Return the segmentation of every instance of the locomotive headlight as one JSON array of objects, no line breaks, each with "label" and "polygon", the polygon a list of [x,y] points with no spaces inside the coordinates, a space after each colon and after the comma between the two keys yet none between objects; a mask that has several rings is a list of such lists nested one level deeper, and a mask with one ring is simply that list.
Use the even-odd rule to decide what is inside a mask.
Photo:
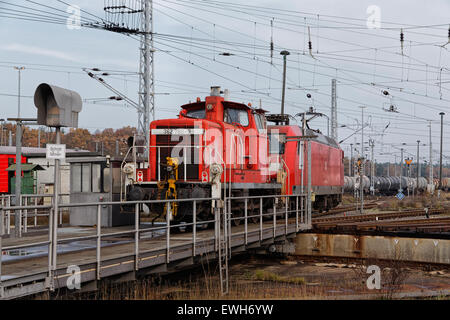
[{"label": "locomotive headlight", "polygon": [[213,110],[213,104],[208,104],[207,107],[208,112],[209,111]]}]

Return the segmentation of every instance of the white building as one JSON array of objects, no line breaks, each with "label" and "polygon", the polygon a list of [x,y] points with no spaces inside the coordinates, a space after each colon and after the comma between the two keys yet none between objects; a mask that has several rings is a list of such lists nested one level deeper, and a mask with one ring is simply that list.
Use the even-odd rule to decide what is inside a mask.
[{"label": "white building", "polygon": [[[37,194],[53,194],[54,174],[54,159],[46,159],[46,148],[40,148],[22,147],[22,155],[27,158],[28,163],[40,165],[44,170],[36,171],[36,190]],[[70,183],[70,166],[66,161],[62,160],[60,165],[61,171],[61,193],[68,195],[62,197],[62,203],[69,203]],[[66,149],[66,158],[81,156],[98,156],[100,153],[83,150]],[[0,146],[0,154],[5,154],[16,155],[16,146]]]}]

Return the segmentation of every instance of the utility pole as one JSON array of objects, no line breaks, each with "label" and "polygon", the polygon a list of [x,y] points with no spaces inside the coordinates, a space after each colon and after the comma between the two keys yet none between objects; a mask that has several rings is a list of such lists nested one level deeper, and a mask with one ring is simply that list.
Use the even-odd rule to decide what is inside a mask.
[{"label": "utility pole", "polygon": [[372,139],[369,140],[369,145],[371,148],[371,163],[370,170],[371,168],[370,176],[371,174],[370,183],[370,189],[373,196],[374,194],[374,157],[374,140]]},{"label": "utility pole", "polygon": [[387,176],[390,177],[390,165],[391,167],[390,161],[390,157],[388,157],[388,165],[387,172]]},{"label": "utility pole", "polygon": [[331,137],[336,141],[338,140],[337,125],[337,98],[336,83],[336,79],[332,79],[331,106]]},{"label": "utility pole", "polygon": [[363,188],[363,182],[364,162],[364,110],[365,106],[360,106],[362,112],[361,129],[361,163],[362,167],[360,171],[360,203],[361,201],[360,208],[360,213],[363,214],[364,199]]},{"label": "utility pole", "polygon": [[41,145],[40,141],[41,143],[41,130],[39,126],[38,131],[38,147],[39,149]]},{"label": "utility pole", "polygon": [[432,152],[432,144],[431,125],[431,121],[429,121],[429,158],[430,156],[429,163],[429,177],[430,193],[433,193],[432,187],[433,185],[433,171]]},{"label": "utility pole", "polygon": [[407,184],[407,194],[409,197],[410,187],[409,189],[410,185],[409,186],[410,182],[410,163],[413,161],[408,158],[404,160],[407,162],[407,173],[406,173],[408,178],[407,181],[408,181]]},{"label": "utility pole", "polygon": [[283,83],[282,92],[281,111],[281,115],[284,115],[285,94],[286,84],[286,72],[287,56],[291,54],[288,51],[285,50],[280,52],[281,53],[279,54],[283,56]]},{"label": "utility pole", "polygon": [[402,148],[401,147],[401,151],[400,168],[400,192],[404,191],[402,189],[402,185],[403,169],[403,153],[404,149]]},{"label": "utility pole", "polygon": [[[420,160],[419,155],[420,140],[417,140],[417,167],[416,182],[416,186],[418,192],[419,183],[420,171]],[[416,193],[417,195],[417,192]]]},{"label": "utility pole", "polygon": [[[22,129],[23,121],[36,121],[36,119],[20,118],[8,118],[8,121],[16,121],[16,141],[15,174],[15,206],[21,206],[20,198],[21,200],[21,178],[22,170],[21,166],[22,150]],[[14,237],[21,237],[21,210],[15,210],[15,228]]]},{"label": "utility pole", "polygon": [[17,70],[18,70],[18,113],[17,118],[20,118],[20,107],[21,89],[21,71],[25,69],[25,67],[19,67],[15,66],[14,69]]},{"label": "utility pole", "polygon": [[349,176],[353,176],[353,172],[352,174],[353,168],[353,145],[351,142],[350,147],[350,159],[349,163],[350,161],[349,170]]},{"label": "utility pole", "polygon": [[[22,123],[19,119],[16,123],[16,163],[15,178],[16,176],[15,183],[15,206],[21,206],[20,200],[21,196],[21,174],[22,172],[21,167],[22,149],[21,151],[22,145]],[[16,210],[15,213],[15,237],[21,237],[21,216],[20,211]]]},{"label": "utility pole", "polygon": [[[57,246],[57,239],[58,219],[57,219],[59,211],[59,196],[61,192],[60,189],[61,181],[60,176],[61,178],[60,171],[60,159],[54,159],[55,166],[54,169],[54,185],[53,206],[54,204],[53,211],[53,226],[52,241],[54,246]],[[60,133],[61,127],[57,126],[55,129],[56,135],[56,144],[59,145],[61,144],[61,138]],[[53,272],[55,272],[56,268],[57,248],[54,248],[52,256]]]},{"label": "utility pole", "polygon": [[[439,114],[441,117],[441,123],[440,142],[440,159],[439,178],[439,189],[440,191],[442,188],[442,165],[443,147],[443,117],[445,114],[444,112],[440,112]],[[438,194],[440,194],[440,193],[438,190]]]}]

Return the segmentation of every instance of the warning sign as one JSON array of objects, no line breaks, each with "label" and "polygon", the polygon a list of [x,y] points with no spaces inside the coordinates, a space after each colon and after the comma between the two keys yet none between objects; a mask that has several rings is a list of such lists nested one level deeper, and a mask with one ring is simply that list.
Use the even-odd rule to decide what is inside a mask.
[{"label": "warning sign", "polygon": [[208,182],[209,178],[208,180],[208,173],[205,171],[203,171],[202,174],[202,182],[204,183]]},{"label": "warning sign", "polygon": [[137,182],[143,182],[143,172],[141,171],[137,171]]}]

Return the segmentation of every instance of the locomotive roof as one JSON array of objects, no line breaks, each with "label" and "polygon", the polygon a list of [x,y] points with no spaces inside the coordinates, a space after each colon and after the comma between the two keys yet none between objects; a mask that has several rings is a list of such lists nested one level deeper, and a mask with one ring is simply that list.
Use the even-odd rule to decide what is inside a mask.
[{"label": "locomotive roof", "polygon": [[[339,145],[334,139],[314,130],[306,128],[305,131],[305,135],[308,136],[314,136],[316,137],[310,140],[313,141],[335,148],[340,149]],[[268,127],[270,131],[270,129],[282,129],[289,130],[289,128],[296,127],[300,128],[300,133],[302,129],[298,126],[290,125],[272,125]]]},{"label": "locomotive roof", "polygon": [[336,148],[340,148],[339,144],[333,139],[321,133],[311,129],[306,128],[305,133],[307,135],[315,135],[316,137],[311,140],[313,141],[320,142],[320,143]]},{"label": "locomotive roof", "polygon": [[[230,101],[222,101],[222,103],[225,107],[229,107],[239,109],[249,109],[256,112],[260,113],[264,113],[268,111],[261,109],[256,109],[243,103],[236,102]],[[181,106],[182,109],[196,109],[205,108],[205,101],[201,101],[199,102],[189,103]]]}]

